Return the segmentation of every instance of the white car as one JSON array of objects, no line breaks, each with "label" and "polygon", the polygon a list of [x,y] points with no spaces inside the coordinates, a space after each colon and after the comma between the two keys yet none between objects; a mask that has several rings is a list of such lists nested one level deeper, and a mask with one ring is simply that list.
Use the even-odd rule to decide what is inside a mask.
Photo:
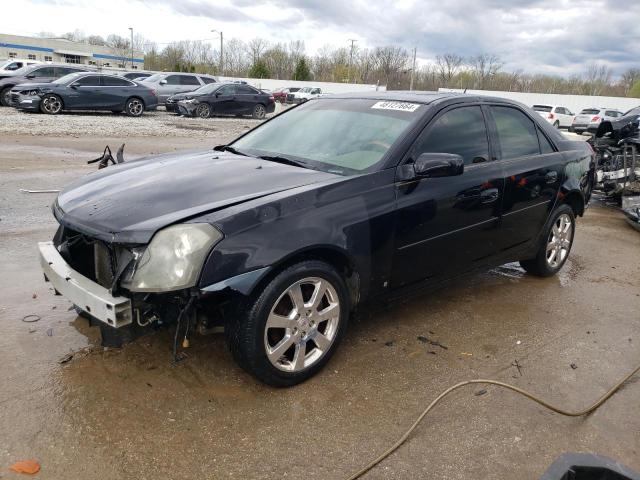
[{"label": "white car", "polygon": [[538,113],[556,128],[570,128],[574,119],[574,115],[567,107],[548,105],[533,105],[533,109]]},{"label": "white car", "polygon": [[43,63],[36,60],[23,59],[15,58],[11,58],[1,63],[0,64],[0,75],[4,75],[11,74],[17,70],[28,65]]},{"label": "white car", "polygon": [[581,134],[588,130],[595,132],[602,121],[611,121],[623,116],[622,112],[614,109],[598,108],[585,108],[575,118],[571,127],[574,132]]},{"label": "white car", "polygon": [[328,95],[328,93],[323,93],[322,89],[318,87],[305,87],[293,93],[293,103],[303,103],[313,98],[317,98],[324,95]]}]

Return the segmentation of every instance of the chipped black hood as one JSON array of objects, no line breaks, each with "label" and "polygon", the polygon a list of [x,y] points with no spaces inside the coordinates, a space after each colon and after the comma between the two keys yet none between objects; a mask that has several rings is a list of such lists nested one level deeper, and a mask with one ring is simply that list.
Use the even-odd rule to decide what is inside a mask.
[{"label": "chipped black hood", "polygon": [[165,155],[137,160],[109,167],[88,175],[70,185],[60,193],[53,207],[54,214],[60,223],[70,228],[106,241],[121,243],[147,243],[156,231],[166,226],[206,213],[286,190],[337,177],[336,175],[229,153],[207,151]]}]

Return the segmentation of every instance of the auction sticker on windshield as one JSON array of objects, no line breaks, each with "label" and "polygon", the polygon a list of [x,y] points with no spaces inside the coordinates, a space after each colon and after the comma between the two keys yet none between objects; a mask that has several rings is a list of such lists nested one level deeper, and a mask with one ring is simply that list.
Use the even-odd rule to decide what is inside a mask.
[{"label": "auction sticker on windshield", "polygon": [[374,109],[396,110],[400,111],[413,112],[421,105],[419,104],[409,103],[405,102],[389,101],[381,101],[374,104],[371,108]]}]

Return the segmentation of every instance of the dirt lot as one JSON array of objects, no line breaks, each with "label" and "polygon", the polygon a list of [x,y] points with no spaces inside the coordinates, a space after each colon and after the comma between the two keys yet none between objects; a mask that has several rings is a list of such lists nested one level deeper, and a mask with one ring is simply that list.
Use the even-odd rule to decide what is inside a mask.
[{"label": "dirt lot", "polygon": [[[128,156],[212,146],[227,141],[255,121],[234,119],[188,120],[157,114],[140,120],[104,115],[45,117],[0,110],[0,320],[0,433],[0,478],[18,478],[7,467],[17,460],[35,458],[43,465],[38,479],[126,479],[273,478],[342,479],[397,439],[436,394],[455,382],[478,377],[495,378],[523,387],[574,410],[594,400],[640,361],[640,238],[616,210],[596,202],[579,222],[571,259],[557,278],[539,279],[526,276],[515,264],[459,281],[441,292],[409,299],[355,319],[339,351],[322,373],[299,387],[275,391],[258,383],[235,366],[220,335],[194,336],[187,361],[171,366],[169,332],[148,336],[120,350],[100,348],[97,328],[90,328],[44,283],[35,255],[35,242],[50,239],[56,226],[49,209],[55,194],[20,194],[19,188],[39,189],[58,188],[95,168],[84,165],[108,143],[113,147],[125,141]],[[631,381],[597,412],[585,418],[562,418],[508,392],[488,387],[485,395],[476,395],[481,388],[468,388],[441,404],[401,449],[371,472],[366,478],[535,479],[563,451],[599,452],[640,471],[640,380]],[[442,347],[420,342],[419,336],[439,341]],[[36,323],[22,322],[24,315],[39,315]],[[182,128],[193,123],[203,128]]]}]

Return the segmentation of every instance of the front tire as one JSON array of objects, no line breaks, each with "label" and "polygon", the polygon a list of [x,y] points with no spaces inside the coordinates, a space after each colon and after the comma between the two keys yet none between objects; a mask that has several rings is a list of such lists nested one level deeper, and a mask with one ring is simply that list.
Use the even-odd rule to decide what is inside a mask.
[{"label": "front tire", "polygon": [[139,117],[144,113],[145,107],[143,102],[138,98],[134,97],[127,100],[125,107],[125,112],[127,116],[135,117]]},{"label": "front tire", "polygon": [[225,329],[228,345],[234,357],[241,367],[263,382],[275,387],[289,387],[305,381],[323,368],[335,351],[346,329],[349,311],[349,295],[344,279],[334,267],[322,261],[308,260],[290,266],[274,277],[254,299],[248,301],[237,319],[233,320]]},{"label": "front tire", "polygon": [[529,273],[536,276],[547,277],[555,275],[564,265],[569,255],[572,246],[575,230],[575,215],[572,209],[569,205],[564,204],[559,207],[553,212],[542,236],[537,254],[534,258],[520,261],[521,266]]},{"label": "front tire", "polygon": [[200,118],[209,118],[211,115],[211,108],[209,104],[205,103],[202,103],[197,106],[195,111],[195,115]]},{"label": "front tire", "polygon": [[253,111],[252,116],[254,119],[264,119],[266,115],[266,109],[264,105],[262,104],[256,104],[254,107]]},{"label": "front tire", "polygon": [[40,109],[42,113],[54,115],[58,114],[62,111],[63,107],[63,103],[61,98],[54,94],[46,94],[42,99],[40,103]]}]

